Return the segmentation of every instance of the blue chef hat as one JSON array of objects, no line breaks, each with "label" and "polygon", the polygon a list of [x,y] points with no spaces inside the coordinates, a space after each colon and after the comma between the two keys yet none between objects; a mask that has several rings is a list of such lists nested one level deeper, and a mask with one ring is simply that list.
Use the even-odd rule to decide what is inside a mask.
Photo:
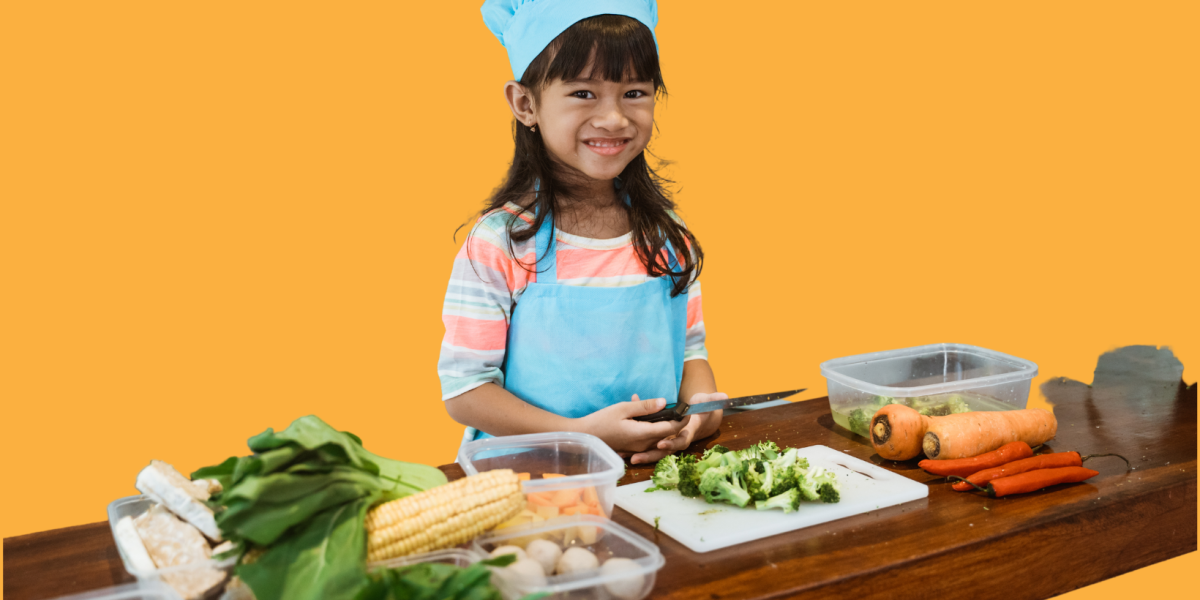
[{"label": "blue chef hat", "polygon": [[608,14],[623,15],[640,21],[653,32],[657,22],[657,11],[656,0],[484,0],[481,10],[485,23],[507,50],[515,79],[520,80],[530,63],[561,33],[579,21],[594,16]]}]

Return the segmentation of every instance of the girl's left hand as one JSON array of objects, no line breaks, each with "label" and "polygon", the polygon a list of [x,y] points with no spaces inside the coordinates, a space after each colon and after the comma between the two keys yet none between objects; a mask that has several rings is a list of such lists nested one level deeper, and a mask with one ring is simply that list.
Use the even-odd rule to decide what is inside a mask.
[{"label": "girl's left hand", "polygon": [[[630,458],[631,464],[639,464],[656,462],[669,454],[684,450],[690,446],[693,441],[711,435],[720,421],[719,415],[720,411],[685,417],[686,424],[675,436],[667,438],[659,442],[654,450],[633,454]],[[695,404],[728,399],[728,395],[723,393],[697,393],[689,400],[689,404]]]}]

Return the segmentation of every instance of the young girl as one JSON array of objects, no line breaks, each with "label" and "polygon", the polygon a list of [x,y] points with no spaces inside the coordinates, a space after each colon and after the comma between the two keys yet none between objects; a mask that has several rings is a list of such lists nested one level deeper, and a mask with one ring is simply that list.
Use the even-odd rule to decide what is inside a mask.
[{"label": "young girl", "polygon": [[720,411],[655,424],[633,420],[678,401],[695,403],[721,399],[708,363],[698,281],[704,253],[679,218],[644,153],[652,134],[656,96],[665,94],[653,30],[657,20],[655,0],[486,0],[482,10],[486,23],[507,49],[515,78],[503,88],[514,117],[515,150],[511,168],[456,258],[442,314],[446,330],[438,366],[444,401],[451,417],[468,427],[464,439],[552,431],[581,431],[595,435],[636,464],[654,461],[716,431],[722,417]]}]

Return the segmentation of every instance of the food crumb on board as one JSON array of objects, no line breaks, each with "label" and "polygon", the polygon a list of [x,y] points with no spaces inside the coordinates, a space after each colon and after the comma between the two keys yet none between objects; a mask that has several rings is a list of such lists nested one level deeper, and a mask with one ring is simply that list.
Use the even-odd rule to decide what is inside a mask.
[{"label": "food crumb on board", "polygon": [[984,506],[983,509],[986,510],[990,510],[990,508],[986,506]]}]

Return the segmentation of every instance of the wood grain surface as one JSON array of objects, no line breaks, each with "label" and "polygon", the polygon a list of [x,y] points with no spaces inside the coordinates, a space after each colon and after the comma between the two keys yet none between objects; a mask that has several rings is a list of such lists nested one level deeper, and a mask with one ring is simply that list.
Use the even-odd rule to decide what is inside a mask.
[{"label": "wood grain surface", "polygon": [[[718,442],[736,450],[768,437],[783,446],[824,445],[888,468],[930,486],[928,499],[699,555],[618,508],[612,518],[658,544],[666,559],[651,597],[668,599],[871,598],[935,597],[1012,600],[1049,597],[1192,551],[1197,547],[1196,506],[1196,388],[1155,375],[1133,362],[1124,374],[1104,379],[1099,371],[1093,386],[1057,379],[1042,387],[1059,420],[1058,437],[1050,443],[1054,450],[1123,454],[1134,463],[1132,472],[1117,458],[1096,458],[1087,464],[1101,474],[1088,482],[1058,486],[1022,496],[991,499],[978,494],[953,492],[944,480],[919,470],[914,461],[898,463],[879,458],[866,440],[834,425],[826,398],[728,416],[717,434],[690,447],[692,453]],[[40,600],[128,581],[105,522],[4,539],[4,595],[11,600]],[[648,479],[651,466],[630,466],[620,484]],[[452,479],[464,475],[456,464],[441,467]]]}]

